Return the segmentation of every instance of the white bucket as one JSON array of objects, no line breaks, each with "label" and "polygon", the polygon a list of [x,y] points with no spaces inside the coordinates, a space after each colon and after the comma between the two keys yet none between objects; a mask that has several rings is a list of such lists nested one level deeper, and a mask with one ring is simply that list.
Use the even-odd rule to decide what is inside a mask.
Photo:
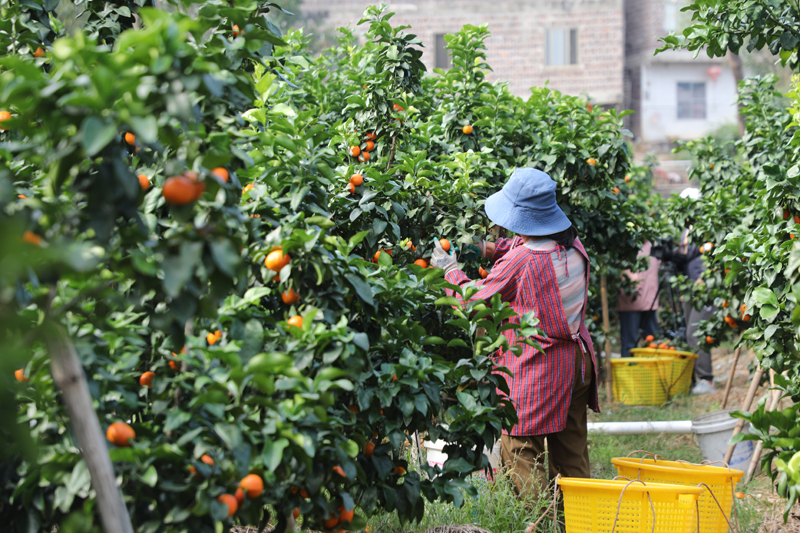
[{"label": "white bucket", "polygon": [[[442,451],[447,443],[441,439],[435,442],[423,441],[423,446],[426,451],[426,460],[428,465],[432,467],[438,466],[442,469],[447,458],[447,454]],[[500,461],[500,441],[498,440],[494,445],[491,453],[484,451],[484,455],[488,457],[492,474],[488,479],[491,479],[499,473]],[[482,471],[474,474],[480,477],[487,478],[486,474]]]},{"label": "white bucket", "polygon": [[[730,413],[737,409],[729,409],[714,412],[697,417],[692,420],[692,429],[697,438],[698,443],[704,459],[711,462],[723,461],[728,447],[728,442],[739,419],[730,417]],[[739,442],[729,463],[730,467],[738,470],[747,471],[751,459],[754,452],[754,442],[748,440]],[[749,433],[749,423],[745,422],[742,432]]]}]

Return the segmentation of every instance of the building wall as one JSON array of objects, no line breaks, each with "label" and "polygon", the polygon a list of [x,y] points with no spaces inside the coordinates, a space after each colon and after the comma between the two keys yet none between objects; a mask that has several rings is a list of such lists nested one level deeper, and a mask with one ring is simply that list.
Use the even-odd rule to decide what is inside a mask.
[{"label": "building wall", "polygon": [[[641,104],[640,120],[642,141],[655,142],[678,139],[690,140],[704,136],[723,125],[737,122],[737,109],[735,104],[737,92],[734,76],[729,68],[723,68],[716,82],[709,76],[708,69],[714,63],[696,62],[682,62],[678,63],[652,63],[642,67]],[[706,119],[677,119],[677,86],[678,82],[706,82]]]},{"label": "building wall", "polygon": [[[487,61],[494,71],[488,75],[491,81],[508,81],[511,91],[523,97],[529,96],[530,86],[541,86],[548,82],[550,87],[569,94],[586,94],[598,103],[621,105],[623,90],[624,33],[624,0],[543,0],[490,2],[470,0],[418,0],[412,3],[390,4],[390,9],[396,13],[392,20],[394,25],[411,25],[409,32],[417,35],[424,44],[423,61],[429,70],[433,70],[435,57],[435,34],[456,32],[466,24],[480,25],[487,24],[492,35],[487,42]],[[305,15],[325,27],[334,28],[349,25],[354,29],[366,7],[374,2],[359,0],[304,0],[302,7]],[[546,29],[577,28],[579,36],[578,65],[547,67],[545,57]],[[363,33],[365,24],[356,33]]]}]

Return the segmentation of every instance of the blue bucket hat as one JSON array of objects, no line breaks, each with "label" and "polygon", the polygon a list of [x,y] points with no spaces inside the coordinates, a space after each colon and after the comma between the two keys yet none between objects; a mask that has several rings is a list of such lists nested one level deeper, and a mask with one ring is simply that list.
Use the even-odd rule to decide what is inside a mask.
[{"label": "blue bucket hat", "polygon": [[554,234],[568,229],[572,224],[556,202],[556,183],[544,172],[530,168],[520,168],[515,170],[502,189],[488,198],[485,204],[486,214],[494,223],[520,235],[533,236],[542,236]]}]

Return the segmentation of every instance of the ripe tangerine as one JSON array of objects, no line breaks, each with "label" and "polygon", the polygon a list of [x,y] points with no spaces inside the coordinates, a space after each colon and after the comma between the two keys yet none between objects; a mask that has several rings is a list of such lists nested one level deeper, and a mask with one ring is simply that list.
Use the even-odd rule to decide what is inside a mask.
[{"label": "ripe tangerine", "polygon": [[655,340],[655,337],[652,335],[648,335],[645,339],[646,342],[651,342]]},{"label": "ripe tangerine", "polygon": [[[0,111],[0,123],[11,119],[12,117],[11,113],[7,111],[3,110],[4,111]],[[8,126],[0,125],[0,130],[6,131],[10,128]]]},{"label": "ripe tangerine", "polygon": [[235,496],[230,494],[221,494],[216,500],[227,505],[228,509],[228,518],[232,517],[238,509],[238,502]]},{"label": "ripe tangerine", "polygon": [[124,422],[113,422],[108,428],[106,434],[108,440],[117,447],[130,447],[130,440],[135,439],[135,432],[131,426]]},{"label": "ripe tangerine", "polygon": [[240,486],[235,490],[234,496],[237,501],[238,505],[241,506],[244,504],[245,495],[243,490]]},{"label": "ripe tangerine", "polygon": [[471,125],[464,125],[462,129],[463,134],[469,135],[470,134],[473,132],[473,126]]},{"label": "ripe tangerine", "polygon": [[197,191],[194,183],[187,177],[182,175],[178,176],[172,176],[165,181],[162,194],[167,202],[176,205],[185,205],[196,200],[197,196]]},{"label": "ripe tangerine", "polygon": [[714,343],[714,339],[710,336],[706,336],[705,340],[707,344],[712,344]]},{"label": "ripe tangerine", "polygon": [[353,183],[352,182],[348,182],[346,189],[350,194],[354,194],[355,192],[355,187]]},{"label": "ripe tangerine", "polygon": [[129,132],[126,132],[124,138],[126,143],[130,145],[135,145],[136,139],[135,135]]},{"label": "ripe tangerine", "polygon": [[141,386],[145,386],[149,388],[153,388],[151,384],[154,377],[155,377],[155,373],[151,371],[146,371],[140,376],[139,383]]},{"label": "ripe tangerine", "polygon": [[264,487],[263,479],[259,476],[255,474],[249,474],[240,481],[240,485],[246,492],[248,498],[253,499],[259,497],[263,493]]},{"label": "ripe tangerine", "polygon": [[352,522],[354,515],[354,510],[347,511],[344,506],[340,506],[338,510],[339,514],[339,519],[340,523],[343,522]]},{"label": "ripe tangerine", "polygon": [[294,326],[298,328],[302,328],[303,326],[303,317],[299,315],[292,316],[287,322],[290,326]]},{"label": "ripe tangerine", "polygon": [[374,149],[375,145],[373,141],[367,141],[364,150],[366,152],[370,152]]},{"label": "ripe tangerine", "polygon": [[41,47],[37,47],[37,48],[33,55],[36,58],[41,58],[43,57],[45,53],[43,49]]},{"label": "ripe tangerine", "polygon": [[449,240],[445,239],[440,239],[440,243],[442,247],[445,252],[449,252],[451,247],[451,244]]},{"label": "ripe tangerine", "polygon": [[352,146],[351,146],[349,151],[351,156],[356,157],[358,157],[361,153],[361,148],[358,146],[354,145]]},{"label": "ripe tangerine", "polygon": [[217,177],[223,181],[223,182],[227,182],[229,179],[229,173],[225,168],[221,167],[218,167],[211,170],[211,174]]},{"label": "ripe tangerine", "polygon": [[268,269],[279,273],[283,268],[290,263],[291,259],[289,255],[284,255],[282,249],[278,248],[268,253],[265,260],[265,265]]},{"label": "ripe tangerine", "polygon": [[145,175],[140,173],[137,177],[139,181],[140,186],[143,191],[147,191],[148,190],[150,186],[150,182],[149,178]]},{"label": "ripe tangerine", "polygon": [[284,291],[281,296],[283,302],[288,305],[296,304],[300,301],[300,297],[298,293],[291,288],[287,291]]},{"label": "ripe tangerine", "polygon": [[373,442],[368,442],[365,446],[365,456],[368,458],[372,457],[373,453],[374,453],[375,445]]},{"label": "ripe tangerine", "polygon": [[15,376],[16,380],[22,383],[28,381],[28,378],[25,376],[24,369],[19,369],[15,371]]},{"label": "ripe tangerine", "polygon": [[418,260],[414,261],[414,264],[419,266],[422,268],[427,268],[428,266],[428,264],[426,260],[424,259],[416,259]]},{"label": "ripe tangerine", "polygon": [[479,270],[479,274],[484,280],[487,276],[488,277],[489,272],[485,269],[482,267],[480,267]]},{"label": "ripe tangerine", "polygon": [[596,165],[596,161],[594,158],[591,158],[587,159],[586,163],[592,166],[594,166]]},{"label": "ripe tangerine", "polygon": [[350,179],[350,183],[354,186],[358,186],[362,185],[363,181],[363,175],[359,174],[353,174]]},{"label": "ripe tangerine", "polygon": [[335,466],[334,468],[333,466],[333,471],[337,474],[342,477],[346,477],[345,473],[341,466]]},{"label": "ripe tangerine", "polygon": [[333,514],[330,518],[326,519],[323,520],[322,523],[325,529],[331,529],[335,527],[339,524],[339,518],[337,515]]},{"label": "ripe tangerine", "polygon": [[297,507],[293,509],[292,514],[293,518],[296,520],[298,519],[300,515],[300,511]]}]

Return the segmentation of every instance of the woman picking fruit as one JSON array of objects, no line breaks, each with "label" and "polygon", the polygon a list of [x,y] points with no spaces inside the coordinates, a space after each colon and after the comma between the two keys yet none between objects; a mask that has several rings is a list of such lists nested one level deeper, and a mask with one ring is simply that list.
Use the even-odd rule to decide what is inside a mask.
[{"label": "woman picking fruit", "polygon": [[[501,438],[501,457],[505,467],[513,471],[516,492],[531,491],[537,495],[556,474],[571,477],[590,477],[587,437],[587,406],[599,412],[595,359],[591,338],[585,324],[585,313],[588,295],[588,257],[570,221],[556,203],[556,184],[545,172],[524,167],[514,171],[502,190],[487,199],[485,206],[487,216],[496,224],[516,234],[515,238],[479,243],[480,254],[495,261],[488,278],[475,282],[482,289],[472,298],[489,300],[497,293],[520,315],[533,311],[546,335],[531,337],[544,348],[541,352],[523,343],[519,358],[508,352],[498,353],[497,364],[509,368],[513,377],[509,378],[510,396],[517,409],[519,423]],[[453,284],[463,285],[471,281],[458,267],[456,254],[447,252],[437,242],[430,266],[444,269],[446,279]],[[514,329],[505,332],[511,345],[516,342]],[[546,440],[550,465],[544,465]],[[448,289],[448,294],[461,298]]]}]

